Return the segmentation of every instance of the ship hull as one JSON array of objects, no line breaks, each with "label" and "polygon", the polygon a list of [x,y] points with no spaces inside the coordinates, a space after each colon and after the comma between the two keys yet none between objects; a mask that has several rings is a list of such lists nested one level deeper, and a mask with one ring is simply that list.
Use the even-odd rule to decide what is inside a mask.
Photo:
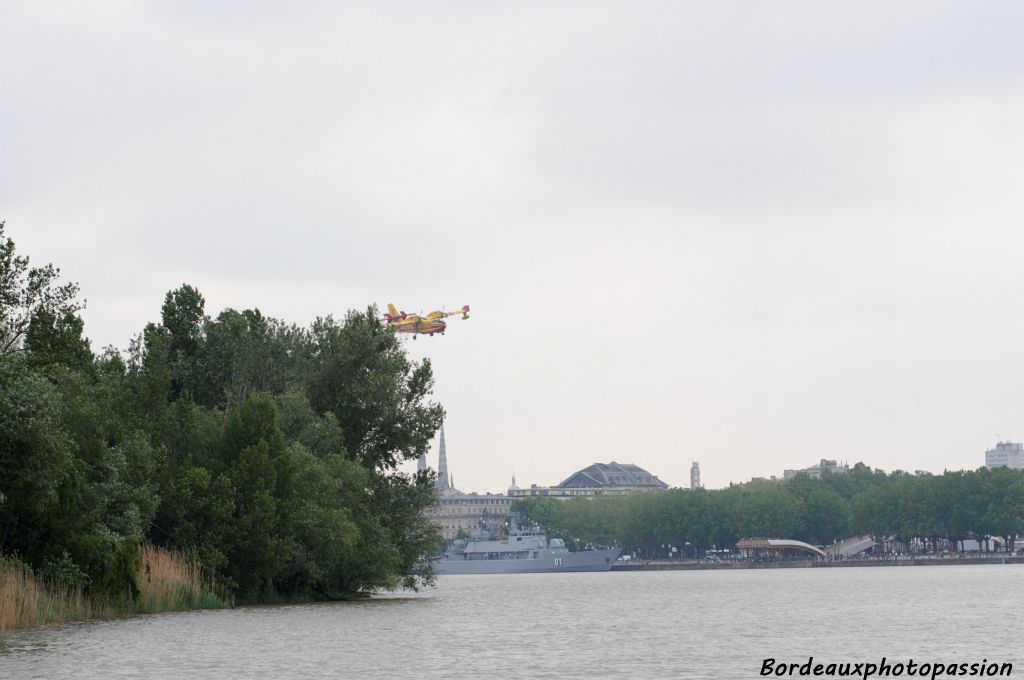
[{"label": "ship hull", "polygon": [[617,548],[576,552],[545,550],[537,558],[521,559],[455,559],[444,557],[432,561],[435,573],[439,575],[537,573],[609,571],[621,552]]}]

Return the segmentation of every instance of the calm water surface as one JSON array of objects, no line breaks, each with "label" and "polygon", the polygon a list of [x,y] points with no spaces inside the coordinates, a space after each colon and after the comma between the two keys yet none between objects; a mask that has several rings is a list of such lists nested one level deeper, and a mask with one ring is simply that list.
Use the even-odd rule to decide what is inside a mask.
[{"label": "calm water surface", "polygon": [[57,629],[26,631],[0,636],[0,677],[7,678],[561,678],[755,678],[765,657],[804,662],[809,654],[824,661],[877,662],[881,657],[948,662],[991,660],[1014,663],[1014,675],[1024,675],[1024,566],[973,566],[562,574],[442,577],[437,588],[413,595],[385,596],[369,601],[146,616],[125,621],[76,624]]}]

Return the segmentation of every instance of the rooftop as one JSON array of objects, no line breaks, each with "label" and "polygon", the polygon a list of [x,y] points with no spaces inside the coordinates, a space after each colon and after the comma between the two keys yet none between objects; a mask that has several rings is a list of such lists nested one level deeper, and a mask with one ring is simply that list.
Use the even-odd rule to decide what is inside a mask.
[{"label": "rooftop", "polygon": [[668,485],[647,471],[633,464],[619,464],[614,461],[608,464],[602,463],[596,463],[576,472],[560,484],[557,488],[590,488],[613,487],[641,487],[653,489],[668,488]]}]

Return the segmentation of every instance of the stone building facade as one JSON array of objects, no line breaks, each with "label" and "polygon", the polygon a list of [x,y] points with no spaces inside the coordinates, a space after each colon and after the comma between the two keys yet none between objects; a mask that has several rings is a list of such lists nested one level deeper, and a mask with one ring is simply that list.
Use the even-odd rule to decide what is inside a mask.
[{"label": "stone building facade", "polygon": [[460,492],[452,494],[438,496],[436,503],[426,511],[428,517],[441,531],[443,537],[449,541],[455,539],[461,531],[469,533],[483,521],[496,518],[503,521],[508,517],[511,505],[515,499],[505,495],[493,494],[465,494]]},{"label": "stone building facade", "polygon": [[[435,483],[436,503],[426,510],[426,516],[439,528],[444,539],[450,541],[456,538],[460,531],[467,533],[473,531],[482,521],[497,519],[503,522],[509,514],[513,499],[505,495],[490,494],[465,493],[454,487],[454,477],[448,466],[444,426],[442,425],[440,432],[437,475]],[[427,470],[426,456],[421,456],[418,462],[418,470]]]}]

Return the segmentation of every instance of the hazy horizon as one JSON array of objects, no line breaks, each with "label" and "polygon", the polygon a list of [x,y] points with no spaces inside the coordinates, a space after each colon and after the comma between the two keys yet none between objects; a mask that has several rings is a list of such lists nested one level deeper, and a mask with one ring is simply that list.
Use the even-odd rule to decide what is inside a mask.
[{"label": "hazy horizon", "polygon": [[591,462],[634,462],[673,486],[688,486],[691,461],[700,461],[705,486],[715,488],[833,459],[893,470],[975,469],[998,439],[1024,439],[1020,317],[1012,312],[1024,292],[1024,232],[1018,224],[1024,179],[1024,45],[1018,38],[1024,7],[1011,2],[830,5],[801,1],[783,6],[722,3],[447,5],[306,4],[299,9],[274,3],[60,4],[13,2],[0,7],[0,81],[6,100],[0,115],[0,215],[21,254],[59,266],[90,303],[83,314],[94,351],[110,343],[120,348],[158,316],[164,293],[187,282],[202,291],[211,317],[226,307],[253,308],[293,324],[391,302],[410,313],[471,305],[470,321],[453,320],[446,336],[405,341],[411,358],[432,360],[455,485],[466,491],[502,491],[515,473],[519,486],[556,484]]}]

